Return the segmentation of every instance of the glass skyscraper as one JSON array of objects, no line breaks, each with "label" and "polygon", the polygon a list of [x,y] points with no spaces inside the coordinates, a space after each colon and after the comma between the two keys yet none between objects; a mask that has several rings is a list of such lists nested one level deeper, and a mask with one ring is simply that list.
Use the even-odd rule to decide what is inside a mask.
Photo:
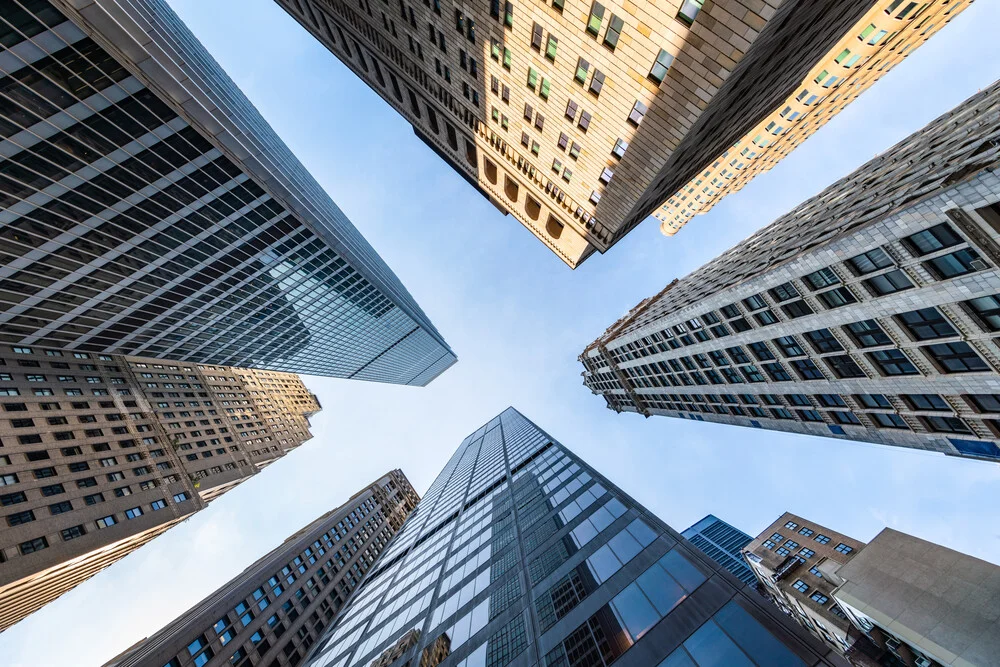
[{"label": "glass skyscraper", "polygon": [[397,278],[163,0],[98,0],[83,7],[69,0],[9,0],[0,4],[0,337],[2,343],[175,359],[179,361],[257,368],[424,386],[456,361],[456,356]]},{"label": "glass skyscraper", "polygon": [[397,666],[502,667],[508,665],[558,667],[617,665],[727,665],[787,666],[844,664],[773,607],[739,585],[717,564],[511,407],[464,440],[403,527],[367,575],[336,623],[326,630],[304,662],[309,667]]},{"label": "glass skyscraper", "polygon": [[687,539],[747,585],[756,585],[757,579],[742,556],[742,549],[753,540],[751,536],[710,514],[681,533]]}]

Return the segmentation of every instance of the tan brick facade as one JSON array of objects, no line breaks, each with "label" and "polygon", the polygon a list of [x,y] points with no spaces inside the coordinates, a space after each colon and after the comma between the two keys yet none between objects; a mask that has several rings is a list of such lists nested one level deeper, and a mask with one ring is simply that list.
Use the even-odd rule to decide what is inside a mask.
[{"label": "tan brick facade", "polygon": [[[504,212],[513,215],[572,268],[595,251],[603,252],[737,142],[750,141],[781,112],[804,79],[844,51],[869,25],[896,21],[895,15],[881,17],[896,0],[787,0],[728,0],[648,2],[567,0],[519,2],[500,0],[450,3],[443,0],[350,3],[342,0],[277,0],[283,7],[413,125],[416,134]],[[851,62],[850,90],[817,100],[748,167],[708,176],[726,184],[697,202],[699,211],[768,168],[906,54],[901,50],[882,57],[920,26],[922,42],[966,5],[939,1],[898,19],[907,29],[861,49],[865,58]],[[683,203],[685,216],[694,210]]]}]

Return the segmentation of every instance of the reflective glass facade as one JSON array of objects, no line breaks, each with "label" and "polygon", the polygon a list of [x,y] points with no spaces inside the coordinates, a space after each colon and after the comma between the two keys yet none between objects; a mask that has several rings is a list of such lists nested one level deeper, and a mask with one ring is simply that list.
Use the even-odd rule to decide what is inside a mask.
[{"label": "reflective glass facade", "polygon": [[391,271],[163,0],[98,0],[79,13],[68,0],[10,0],[0,14],[0,304],[0,342],[258,368],[423,386],[457,360],[449,347]]},{"label": "reflective glass facade", "polygon": [[683,536],[747,585],[755,585],[757,580],[742,556],[742,549],[752,541],[752,537],[718,518],[713,515],[709,515],[682,532]]},{"label": "reflective glass facade", "polygon": [[842,665],[794,624],[749,595],[713,561],[511,407],[465,439],[409,519],[354,594],[337,622],[323,634],[304,663],[310,667],[415,666],[498,667],[509,665],[560,667],[619,665]]}]

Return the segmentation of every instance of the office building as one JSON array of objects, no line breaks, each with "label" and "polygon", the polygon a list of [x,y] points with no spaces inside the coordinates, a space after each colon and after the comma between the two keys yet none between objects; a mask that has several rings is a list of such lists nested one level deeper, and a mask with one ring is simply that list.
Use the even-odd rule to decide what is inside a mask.
[{"label": "office building", "polygon": [[995,168],[1000,154],[1000,84],[995,83],[728,251],[639,304],[583,351],[584,385],[605,398],[609,409],[879,443],[988,461],[1000,461],[1000,395],[997,391],[1000,353],[994,338],[1000,327],[1000,184]]},{"label": "office building", "polygon": [[743,558],[743,548],[752,541],[751,537],[713,515],[708,515],[680,534],[744,583],[750,585],[755,585],[757,580]]},{"label": "office building", "polygon": [[0,545],[0,631],[10,626],[160,534],[310,438],[307,418],[320,407],[296,375],[36,347],[0,345],[0,505],[5,523]]},{"label": "office building", "polygon": [[735,665],[841,665],[840,659],[590,467],[511,407],[465,438],[396,537],[364,579],[337,621],[320,636],[304,664],[310,667],[396,666],[429,667],[441,664],[465,667],[620,665],[705,665],[721,653]]},{"label": "office building", "polygon": [[[832,595],[867,640],[846,655],[854,664],[918,667],[996,665],[1000,659],[1000,615],[996,612],[1000,593],[1000,567],[984,561],[897,531],[886,528],[849,562],[835,571],[839,584]],[[860,662],[867,656],[869,663]]]},{"label": "office building", "polygon": [[316,519],[154,635],[144,639],[109,662],[104,667],[247,667],[255,665],[282,667],[298,664],[325,627],[336,620],[340,609],[420,500],[402,471],[393,470],[351,497],[346,503]]},{"label": "office building", "polygon": [[326,0],[277,0],[278,4],[411,124],[416,135],[502,212],[513,216],[570,267],[575,267],[596,251],[603,253],[654,212],[668,234],[778,161],[972,3],[959,0],[934,0],[923,4],[901,0],[714,0],[679,0],[642,4],[614,0],[486,1],[452,3],[433,0],[359,4]]},{"label": "office building", "polygon": [[855,636],[850,633],[851,623],[839,604],[833,599],[833,590],[837,587],[830,574],[854,557],[865,547],[864,543],[798,516],[786,512],[768,527],[744,549],[744,557],[756,580],[760,582],[759,589],[783,611],[831,648],[842,654],[846,653],[854,643]]},{"label": "office building", "polygon": [[5,3],[0,25],[0,208],[0,343],[303,373],[423,386],[456,361],[453,353],[396,277],[163,0],[73,2],[69,0],[15,0]]}]

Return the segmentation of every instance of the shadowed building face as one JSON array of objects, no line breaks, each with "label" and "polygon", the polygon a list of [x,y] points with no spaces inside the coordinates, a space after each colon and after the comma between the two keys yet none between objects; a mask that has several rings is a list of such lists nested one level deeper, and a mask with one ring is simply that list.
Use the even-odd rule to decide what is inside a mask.
[{"label": "shadowed building face", "polygon": [[774,164],[971,3],[939,0],[923,4],[893,0],[674,0],[652,3],[586,0],[481,0],[459,3],[442,0],[349,3],[330,0],[276,0],[287,11],[411,124],[417,136],[505,214],[509,212],[568,265],[575,268],[595,251],[603,253],[645,218],[656,212],[665,233],[673,234],[687,221]]}]

